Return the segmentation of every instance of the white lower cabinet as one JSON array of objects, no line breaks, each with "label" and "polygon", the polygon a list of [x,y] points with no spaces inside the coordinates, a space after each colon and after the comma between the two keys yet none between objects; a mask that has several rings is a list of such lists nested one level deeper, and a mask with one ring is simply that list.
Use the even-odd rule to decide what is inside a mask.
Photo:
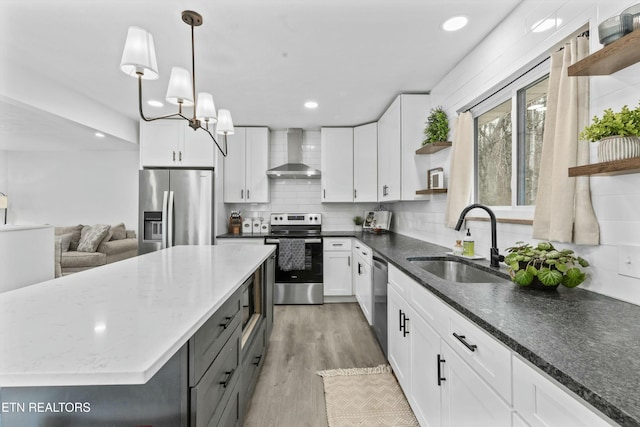
[{"label": "white lower cabinet", "polygon": [[[538,372],[514,354],[513,359],[514,408],[525,424],[532,427],[552,426],[565,427],[578,427],[587,426],[591,427],[610,426],[610,424],[575,398]],[[523,425],[514,423],[514,425]]]},{"label": "white lower cabinet", "polygon": [[615,424],[549,379],[479,327],[443,302],[393,265],[389,265],[388,302],[388,354],[389,362],[421,426],[430,427],[502,426],[507,427],[557,427],[610,426]]},{"label": "white lower cabinet", "polygon": [[442,367],[440,368],[442,375],[442,426],[450,427],[457,426],[478,426],[507,427],[511,426],[511,409],[489,385],[456,353],[446,343],[442,342],[441,351]]},{"label": "white lower cabinet", "polygon": [[372,251],[367,246],[356,240],[353,246],[353,286],[356,299],[369,325],[373,325],[373,300]]},{"label": "white lower cabinet", "polygon": [[323,238],[323,264],[324,296],[349,296],[353,295],[352,275],[352,247],[350,238]]},{"label": "white lower cabinet", "polygon": [[409,330],[410,326],[409,308],[408,304],[398,292],[394,286],[390,283],[388,290],[387,312],[388,314],[388,356],[389,362],[406,396],[411,396],[411,347]]}]

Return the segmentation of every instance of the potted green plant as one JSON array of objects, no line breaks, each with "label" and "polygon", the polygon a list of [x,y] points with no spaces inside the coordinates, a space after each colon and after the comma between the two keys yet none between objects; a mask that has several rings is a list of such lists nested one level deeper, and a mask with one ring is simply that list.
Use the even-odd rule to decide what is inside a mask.
[{"label": "potted green plant", "polygon": [[602,118],[594,117],[591,125],[587,126],[580,134],[580,138],[586,140],[593,142],[598,142],[598,161],[604,162],[629,158],[640,156],[640,102],[638,107],[634,109],[630,109],[626,104],[619,112],[615,112],[611,109],[605,109]]},{"label": "potted green plant", "polygon": [[508,254],[504,260],[508,267],[513,282],[523,286],[527,286],[532,288],[549,290],[557,288],[561,284],[570,288],[578,286],[585,280],[586,274],[581,269],[590,265],[586,260],[574,254],[572,249],[557,250],[550,242],[541,242],[535,247],[520,241],[516,245],[507,249]]},{"label": "potted green plant", "polygon": [[358,231],[362,231],[362,227],[364,222],[364,218],[360,216],[354,216],[353,219],[355,226],[355,230]]},{"label": "potted green plant", "polygon": [[434,108],[432,108],[425,124],[424,135],[425,136],[422,145],[440,141],[447,141],[449,130],[449,124],[447,115],[441,106]]}]

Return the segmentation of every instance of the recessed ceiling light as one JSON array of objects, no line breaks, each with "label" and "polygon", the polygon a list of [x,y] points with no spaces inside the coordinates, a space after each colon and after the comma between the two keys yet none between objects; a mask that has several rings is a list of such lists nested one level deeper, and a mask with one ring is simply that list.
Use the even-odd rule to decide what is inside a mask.
[{"label": "recessed ceiling light", "polygon": [[442,24],[443,30],[448,31],[456,31],[466,26],[468,22],[468,18],[464,16],[456,16],[449,19]]},{"label": "recessed ceiling light", "polygon": [[314,101],[309,101],[305,102],[304,106],[309,109],[314,109],[318,107],[318,103]]},{"label": "recessed ceiling light", "polygon": [[147,104],[153,107],[160,108],[158,107],[162,107],[165,105],[161,102],[156,100],[150,100],[146,102],[149,103]]},{"label": "recessed ceiling light", "polygon": [[104,138],[105,136],[106,135],[100,132],[95,132],[95,136],[99,138]]},{"label": "recessed ceiling light", "polygon": [[543,32],[553,28],[560,25],[563,21],[559,18],[551,18],[547,19],[540,20],[533,24],[531,28],[533,32]]}]

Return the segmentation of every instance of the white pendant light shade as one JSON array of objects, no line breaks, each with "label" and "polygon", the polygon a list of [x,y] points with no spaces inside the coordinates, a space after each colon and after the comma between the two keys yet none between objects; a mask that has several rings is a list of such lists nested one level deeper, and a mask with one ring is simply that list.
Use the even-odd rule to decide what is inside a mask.
[{"label": "white pendant light shade", "polygon": [[172,67],[169,84],[168,87],[166,97],[167,102],[177,105],[181,103],[184,106],[192,106],[194,101],[193,98],[193,93],[191,75],[186,69],[178,67]]},{"label": "white pendant light shade", "polygon": [[217,134],[222,134],[229,135],[234,134],[234,129],[230,111],[225,109],[220,109],[218,112],[218,119],[216,131]]},{"label": "white pendant light shade", "polygon": [[209,124],[217,123],[217,117],[214,103],[212,95],[209,93],[200,92],[197,97],[196,118]]},{"label": "white pendant light shade", "polygon": [[153,37],[150,33],[143,29],[138,27],[129,27],[121,62],[121,70],[126,74],[137,78],[139,72],[143,79],[158,79],[158,70]]}]

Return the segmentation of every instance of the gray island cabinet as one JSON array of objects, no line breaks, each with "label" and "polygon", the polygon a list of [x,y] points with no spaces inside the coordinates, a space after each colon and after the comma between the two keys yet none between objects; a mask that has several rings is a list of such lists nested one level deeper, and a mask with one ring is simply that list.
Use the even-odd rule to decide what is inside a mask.
[{"label": "gray island cabinet", "polygon": [[0,427],[144,426],[165,427],[235,426],[240,424],[262,366],[273,321],[274,247],[243,246],[177,247],[127,260],[109,267],[46,282],[0,295]]}]

